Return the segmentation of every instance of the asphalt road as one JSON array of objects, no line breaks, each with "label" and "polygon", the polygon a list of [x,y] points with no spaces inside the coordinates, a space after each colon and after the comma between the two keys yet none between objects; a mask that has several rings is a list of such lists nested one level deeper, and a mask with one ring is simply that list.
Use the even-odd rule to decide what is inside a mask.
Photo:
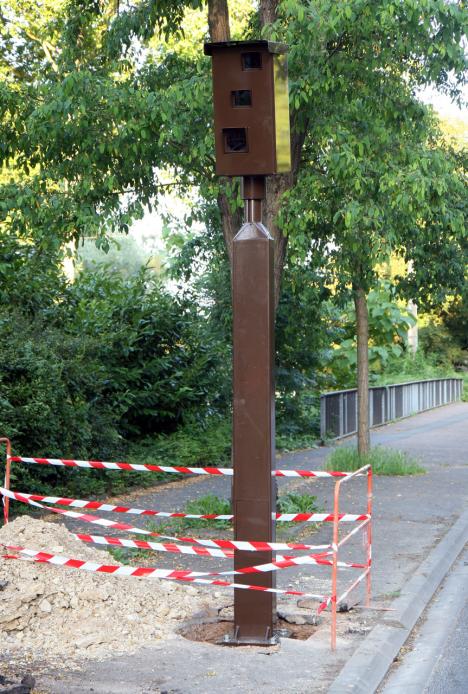
[{"label": "asphalt road", "polygon": [[426,688],[428,694],[444,694],[448,692],[452,694],[465,694],[468,688],[468,602],[465,601],[465,605],[459,616],[451,635],[445,644],[436,666]]},{"label": "asphalt road", "polygon": [[468,548],[462,553],[424,614],[400,653],[398,660],[390,672],[384,685],[379,691],[383,694],[395,694],[403,692],[407,694],[465,694],[468,690]]}]

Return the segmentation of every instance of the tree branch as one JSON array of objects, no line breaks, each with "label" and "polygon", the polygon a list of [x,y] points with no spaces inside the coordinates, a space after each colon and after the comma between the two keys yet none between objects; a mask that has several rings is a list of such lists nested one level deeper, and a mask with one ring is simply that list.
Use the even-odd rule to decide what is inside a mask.
[{"label": "tree branch", "polygon": [[58,66],[53,57],[51,52],[57,48],[48,41],[42,39],[32,32],[32,30],[19,23],[7,18],[3,15],[0,15],[0,18],[4,24],[9,24],[22,32],[31,40],[41,46],[46,58],[51,65],[54,72],[58,73]]}]

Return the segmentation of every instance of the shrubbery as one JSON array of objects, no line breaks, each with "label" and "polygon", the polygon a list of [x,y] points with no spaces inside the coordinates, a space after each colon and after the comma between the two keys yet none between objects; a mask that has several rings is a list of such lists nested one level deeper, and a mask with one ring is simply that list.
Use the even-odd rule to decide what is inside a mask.
[{"label": "shrubbery", "polygon": [[444,324],[432,322],[419,330],[419,340],[420,348],[435,365],[451,369],[456,365],[462,364],[468,357],[468,352],[464,351],[459,343]]},{"label": "shrubbery", "polygon": [[226,402],[228,388],[223,381],[225,357],[218,344],[212,344],[196,309],[171,296],[156,283],[147,281],[143,273],[131,281],[104,274],[85,275],[69,287],[53,312],[30,319],[18,313],[3,314],[0,319],[2,408],[0,428],[14,437],[23,450],[34,446],[36,454],[47,450],[49,454],[98,452],[106,454],[118,448],[121,435],[129,438],[169,431],[176,428],[188,412],[203,418],[208,408],[216,409]]},{"label": "shrubbery", "polygon": [[[131,441],[154,436],[159,443],[151,447],[152,453],[164,450],[167,434],[182,426],[203,428],[209,416],[226,410],[230,390],[229,355],[222,344],[212,339],[205,320],[192,303],[172,296],[143,271],[133,278],[126,279],[102,269],[82,276],[56,294],[55,303],[35,312],[3,311],[0,315],[0,433],[12,439],[15,450],[23,455],[112,459],[128,454]],[[74,478],[70,471],[15,465],[15,476],[25,484],[33,474],[36,490]],[[84,489],[108,484],[107,475],[90,477],[80,472]],[[206,451],[207,447],[201,433],[197,445]]]},{"label": "shrubbery", "polygon": [[[227,275],[222,286],[199,289],[204,309],[198,306],[196,288],[174,297],[146,270],[125,278],[104,265],[81,274],[73,284],[65,283],[52,250],[42,253],[30,247],[6,242],[0,252],[0,281],[4,300],[0,315],[0,434],[12,438],[15,452],[23,455],[86,458],[181,465],[225,465],[230,463],[231,429],[231,384],[230,311]],[[353,385],[355,356],[352,310],[345,316],[319,288],[320,282],[292,269],[285,281],[277,318],[277,358],[276,399],[278,449],[312,446],[319,431],[319,391]],[[444,325],[430,325],[420,331],[420,351],[414,356],[404,351],[404,335],[409,323],[407,314],[392,303],[385,287],[369,296],[371,344],[370,351],[371,380],[380,383],[443,376],[463,353]],[[133,485],[153,484],[161,475],[110,473],[37,466],[14,465],[13,480],[18,489],[48,491],[54,487],[58,493],[101,495]],[[14,274],[2,273],[8,262],[14,267]],[[329,349],[332,341],[339,349]]]},{"label": "shrubbery", "polygon": [[122,407],[113,407],[104,395],[106,387],[106,373],[98,358],[98,337],[72,335],[40,318],[29,320],[19,314],[3,314],[0,318],[0,386],[1,390],[0,431],[14,440],[15,446],[26,453],[61,455],[73,452],[77,455],[85,455],[97,446],[101,453],[116,449],[119,439],[117,425],[122,414]]},{"label": "shrubbery", "polygon": [[119,431],[127,437],[136,437],[173,430],[183,421],[187,413],[197,413],[202,419],[208,407],[216,410],[226,403],[228,388],[224,380],[226,355],[222,346],[212,338],[204,316],[199,313],[197,306],[185,299],[173,296],[144,271],[135,277],[125,280],[118,275],[110,275],[103,270],[97,273],[82,275],[77,282],[69,287],[65,311],[66,328],[74,334],[98,338],[98,380],[104,368],[106,384],[103,394],[107,401],[113,403],[121,414],[119,420]]}]

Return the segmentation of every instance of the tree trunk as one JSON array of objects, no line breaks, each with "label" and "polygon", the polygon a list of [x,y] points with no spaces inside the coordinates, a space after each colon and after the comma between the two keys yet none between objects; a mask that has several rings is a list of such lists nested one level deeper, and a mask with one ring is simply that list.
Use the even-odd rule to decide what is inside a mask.
[{"label": "tree trunk", "polygon": [[232,262],[232,242],[234,237],[237,233],[242,225],[243,221],[243,209],[238,209],[233,213],[230,208],[230,202],[226,193],[221,190],[217,197],[218,207],[220,211],[223,235],[230,262]]},{"label": "tree trunk", "polygon": [[363,288],[354,288],[354,301],[356,317],[357,349],[357,391],[358,413],[358,452],[360,456],[368,453],[370,448],[369,421],[369,389],[368,366],[368,317],[367,298]]},{"label": "tree trunk", "polygon": [[211,41],[214,42],[228,41],[230,37],[229,15],[228,8],[228,0],[208,0],[208,15],[209,33]]},{"label": "tree trunk", "polygon": [[409,350],[414,357],[418,349],[418,325],[417,321],[418,315],[418,310],[417,305],[411,298],[408,302],[407,307],[408,312],[413,316],[416,321],[415,324],[408,329],[407,338]]},{"label": "tree trunk", "polygon": [[260,22],[262,27],[272,23],[277,20],[277,10],[278,0],[261,0],[259,6]]},{"label": "tree trunk", "polygon": [[[228,41],[230,38],[230,30],[228,4],[227,0],[208,0],[208,20],[210,40],[214,42]],[[217,199],[221,220],[224,239],[229,258],[230,264],[232,261],[232,240],[242,224],[242,210],[231,213],[228,195],[221,189]],[[221,186],[224,179],[220,179]]]},{"label": "tree trunk", "polygon": [[267,178],[266,195],[263,210],[263,222],[275,240],[274,267],[275,292],[274,290],[275,310],[278,306],[281,287],[281,279],[287,251],[287,238],[282,232],[277,223],[277,217],[281,203],[281,198],[284,192],[291,188],[292,184],[292,174],[272,176]]}]

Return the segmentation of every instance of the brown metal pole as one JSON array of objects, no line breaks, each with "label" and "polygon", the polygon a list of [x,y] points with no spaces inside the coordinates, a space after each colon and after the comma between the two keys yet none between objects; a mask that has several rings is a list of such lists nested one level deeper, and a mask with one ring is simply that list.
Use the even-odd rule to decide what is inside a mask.
[{"label": "brown metal pole", "polygon": [[[233,390],[233,461],[234,465],[233,506],[235,517],[235,538],[239,540],[274,541],[275,529],[273,514],[275,510],[276,486],[271,474],[275,454],[274,407],[274,241],[261,222],[262,202],[265,196],[265,176],[248,176],[243,179],[243,195],[245,202],[245,223],[233,241]],[[276,600],[274,594],[234,589],[234,619],[235,631],[230,644],[264,644],[274,642],[273,627],[276,615]],[[257,564],[269,563],[274,558],[272,552],[248,552],[236,550],[234,560],[235,569]],[[236,581],[267,587],[275,587],[275,573],[250,574],[236,576]]]}]

